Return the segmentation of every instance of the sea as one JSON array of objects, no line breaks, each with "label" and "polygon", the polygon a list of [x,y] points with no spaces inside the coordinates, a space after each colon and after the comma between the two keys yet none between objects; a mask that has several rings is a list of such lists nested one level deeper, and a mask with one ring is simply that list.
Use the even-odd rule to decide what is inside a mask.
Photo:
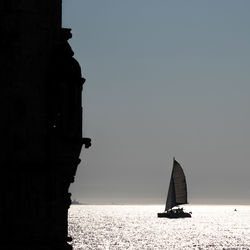
[{"label": "sea", "polygon": [[86,249],[91,250],[122,250],[129,249],[141,250],[145,249],[150,250],[179,249],[183,250],[188,249],[250,249],[250,205],[187,205],[183,206],[185,211],[192,211],[192,218],[170,219],[157,217],[157,213],[163,211],[164,205],[72,205],[69,210],[69,235],[73,238],[72,245],[74,250]]}]

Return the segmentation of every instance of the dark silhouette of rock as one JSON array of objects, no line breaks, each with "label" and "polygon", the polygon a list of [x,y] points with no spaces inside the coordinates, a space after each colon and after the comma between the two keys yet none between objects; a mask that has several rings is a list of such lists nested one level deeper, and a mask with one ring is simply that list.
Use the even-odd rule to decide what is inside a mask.
[{"label": "dark silhouette of rock", "polygon": [[0,223],[2,231],[0,235],[0,250],[22,249],[43,250],[51,249],[56,250],[73,249],[68,243],[71,239],[68,235],[67,223],[68,209],[71,203],[69,188],[74,179],[78,165],[80,161],[79,156],[83,144],[87,149],[91,144],[90,138],[82,138],[82,115],[81,98],[82,86],[85,80],[81,75],[81,68],[73,56],[74,54],[67,40],[71,38],[70,29],[62,29],[61,24],[61,0],[0,0],[0,25],[1,29],[0,64],[0,113],[1,117],[0,128],[0,160],[1,174],[0,189],[1,193],[0,206]]}]

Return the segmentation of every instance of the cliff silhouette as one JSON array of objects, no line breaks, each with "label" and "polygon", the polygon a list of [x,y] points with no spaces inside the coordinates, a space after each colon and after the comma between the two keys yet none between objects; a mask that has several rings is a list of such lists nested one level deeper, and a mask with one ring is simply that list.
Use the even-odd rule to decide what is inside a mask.
[{"label": "cliff silhouette", "polygon": [[41,1],[33,0],[3,0],[0,4],[1,49],[0,96],[0,108],[1,120],[0,127],[1,139],[0,162],[2,179],[0,183],[1,196],[0,209],[0,223],[2,230],[0,245],[1,250],[23,249],[27,250],[52,249],[73,249],[68,243],[71,239],[68,235],[68,225],[67,221],[68,209],[71,203],[71,195],[68,191],[70,185],[74,180],[77,168],[80,162],[79,156],[83,145],[87,148],[92,144],[89,138],[82,138],[82,87],[85,81],[81,73],[80,64],[73,58],[74,54],[68,42],[71,37],[71,30],[62,28],[61,21],[61,0],[45,0]]}]

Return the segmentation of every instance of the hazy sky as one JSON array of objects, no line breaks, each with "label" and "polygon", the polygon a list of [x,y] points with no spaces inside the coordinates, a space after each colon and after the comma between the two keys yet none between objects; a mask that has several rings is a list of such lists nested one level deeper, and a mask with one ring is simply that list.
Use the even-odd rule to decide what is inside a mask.
[{"label": "hazy sky", "polygon": [[85,137],[91,137],[93,144],[91,148],[83,151],[75,182],[71,187],[72,196],[83,202],[98,203],[106,202],[165,203],[172,165],[173,155],[181,163],[186,174],[190,202],[249,202],[250,194],[250,31],[250,1],[246,0],[119,0],[63,0],[63,26],[72,28],[73,37],[70,43],[82,68],[83,75],[86,79],[83,96],[84,117],[83,124]]}]

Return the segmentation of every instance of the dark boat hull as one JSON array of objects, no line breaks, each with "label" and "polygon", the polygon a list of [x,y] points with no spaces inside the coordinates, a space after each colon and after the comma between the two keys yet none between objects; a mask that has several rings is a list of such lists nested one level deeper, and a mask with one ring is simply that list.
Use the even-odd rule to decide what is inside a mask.
[{"label": "dark boat hull", "polygon": [[176,218],[190,218],[191,216],[191,214],[186,212],[178,213],[162,212],[164,213],[158,213],[158,217],[161,218],[171,218],[169,219]]}]

